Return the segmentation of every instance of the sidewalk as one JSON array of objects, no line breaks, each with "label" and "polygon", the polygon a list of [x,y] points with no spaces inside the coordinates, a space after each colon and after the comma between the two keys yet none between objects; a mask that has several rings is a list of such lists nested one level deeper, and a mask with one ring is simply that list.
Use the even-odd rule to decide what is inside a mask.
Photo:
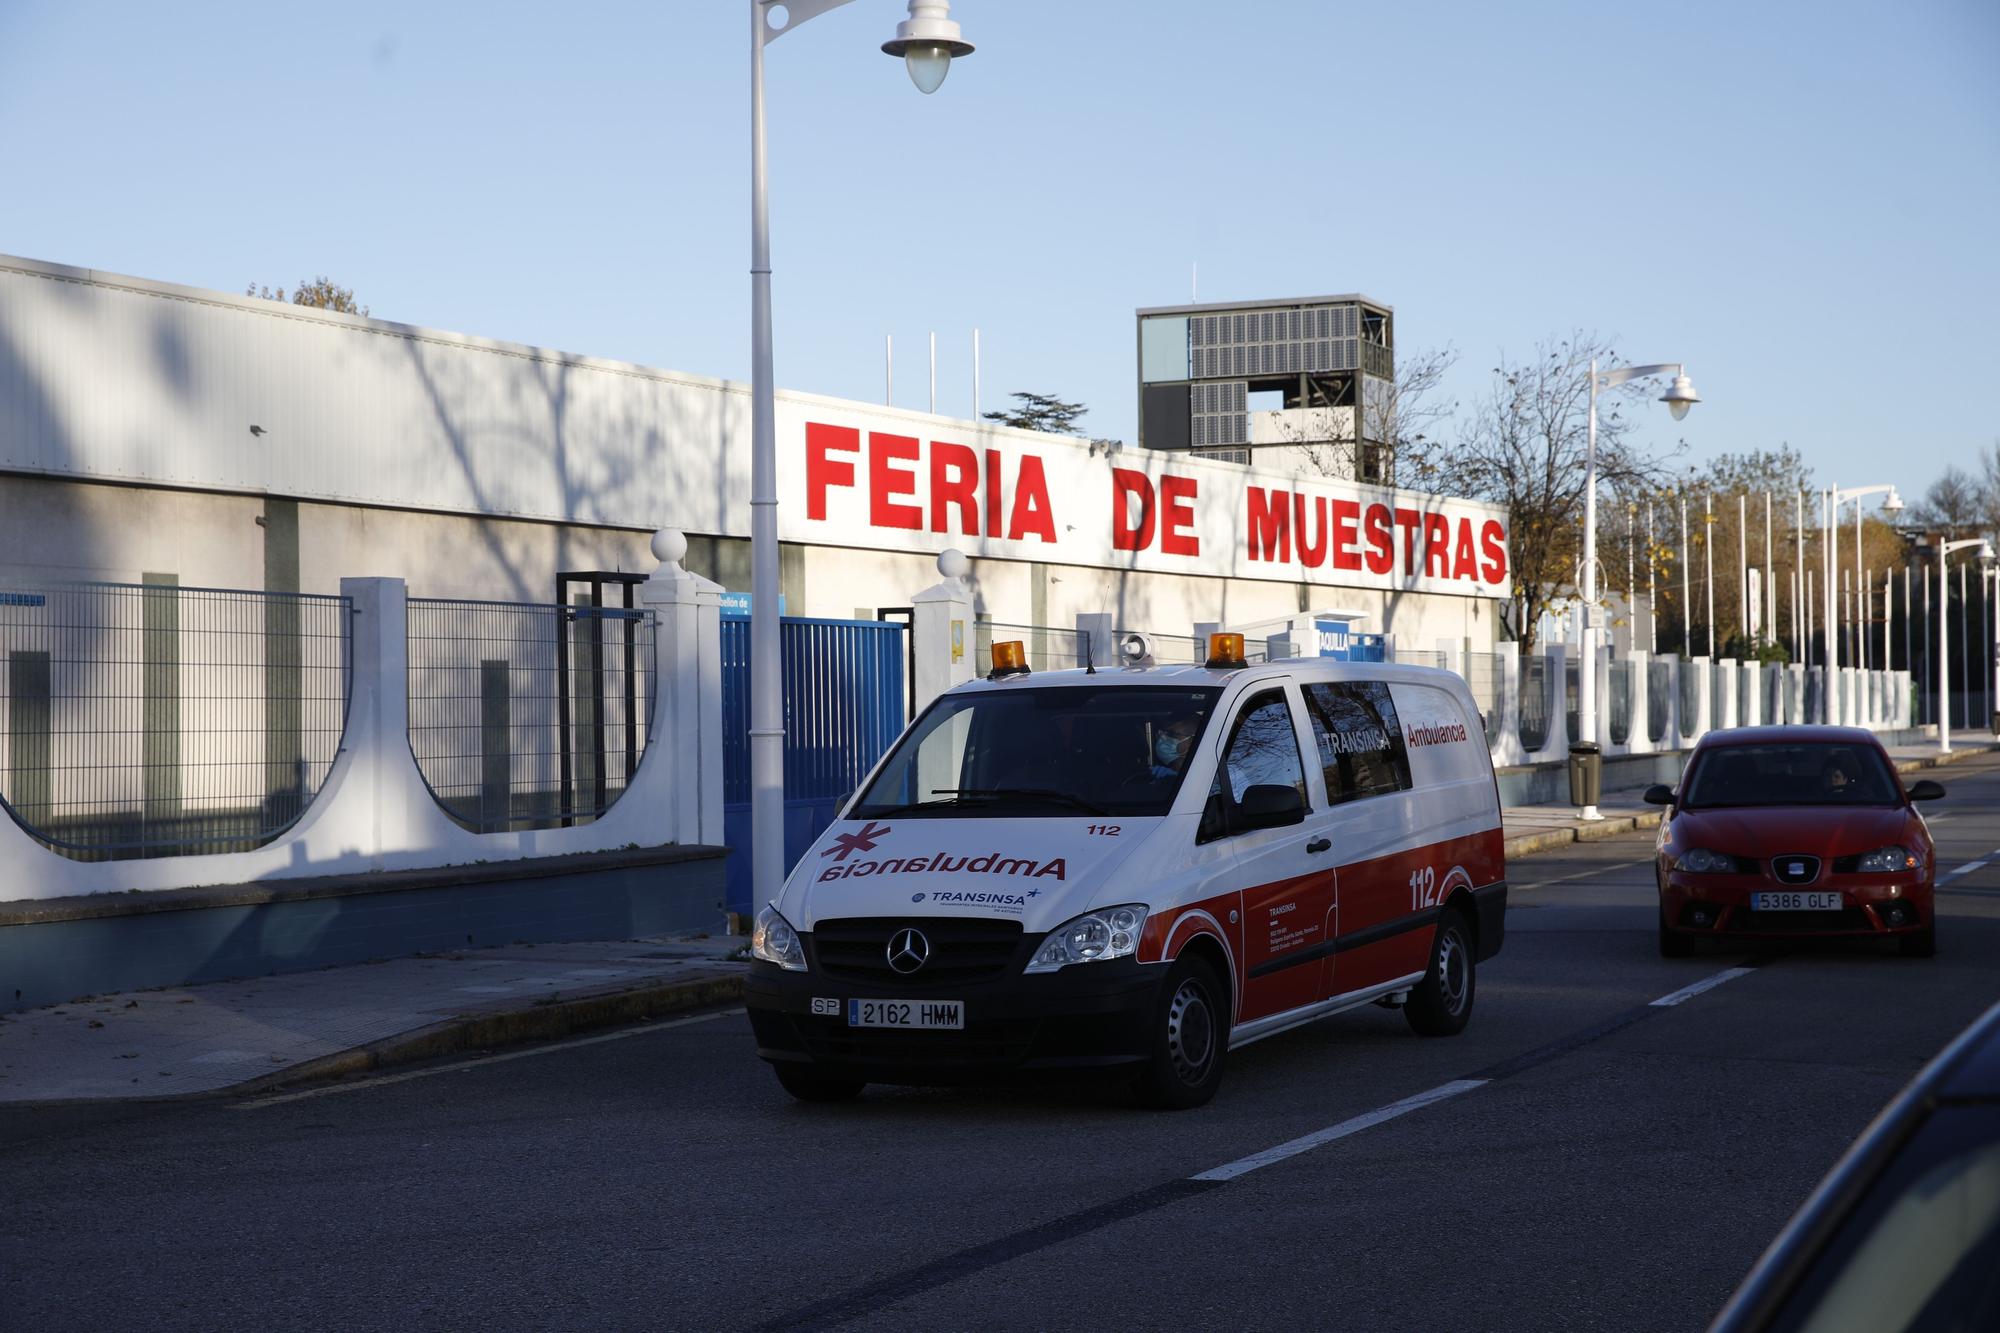
[{"label": "sidewalk", "polygon": [[0,1103],[158,1097],[256,1088],[345,1074],[461,1051],[539,1039],[740,997],[745,964],[731,960],[745,942],[732,937],[514,946],[404,959],[189,987],[111,995],[0,1017]]},{"label": "sidewalk", "polygon": [[[192,987],[103,996],[0,1018],[0,1104],[169,1097],[256,1090],[565,1034],[738,999],[746,973],[740,936],[521,946],[426,956]],[[1661,812],[1629,791],[1606,794],[1602,821],[1584,825],[1568,805],[1520,807],[1502,812],[1509,858],[1658,824]],[[1937,765],[1936,747],[1910,746],[1891,750],[1905,773]],[[1951,763],[2000,750],[1989,736],[1955,737]]]}]

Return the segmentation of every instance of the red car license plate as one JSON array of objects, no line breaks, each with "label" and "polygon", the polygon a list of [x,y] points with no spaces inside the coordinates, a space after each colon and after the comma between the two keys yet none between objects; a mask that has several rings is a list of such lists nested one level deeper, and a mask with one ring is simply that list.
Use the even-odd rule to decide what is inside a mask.
[{"label": "red car license plate", "polygon": [[1842,894],[1836,892],[1761,892],[1752,895],[1751,908],[1756,911],[1837,911],[1843,908]]}]

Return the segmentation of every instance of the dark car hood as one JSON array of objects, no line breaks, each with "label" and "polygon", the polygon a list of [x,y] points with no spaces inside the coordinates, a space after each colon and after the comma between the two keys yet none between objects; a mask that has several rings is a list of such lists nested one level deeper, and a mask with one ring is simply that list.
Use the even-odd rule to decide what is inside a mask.
[{"label": "dark car hood", "polygon": [[1800,853],[1830,858],[1868,852],[1903,839],[1908,814],[1905,807],[1773,806],[1680,811],[1673,820],[1672,831],[1675,842],[1684,848],[1697,846],[1754,858],[1784,853]]}]

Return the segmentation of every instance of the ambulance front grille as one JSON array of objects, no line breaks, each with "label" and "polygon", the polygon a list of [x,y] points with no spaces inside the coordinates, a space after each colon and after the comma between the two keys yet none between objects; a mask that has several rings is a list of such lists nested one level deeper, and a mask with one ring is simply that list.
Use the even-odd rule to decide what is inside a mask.
[{"label": "ambulance front grille", "polygon": [[[1022,925],[1016,921],[969,918],[853,918],[817,922],[807,938],[815,967],[827,975],[901,988],[928,988],[998,979],[1024,965]],[[922,932],[930,947],[924,966],[911,973],[898,972],[889,965],[888,946],[892,937],[908,926]]]}]

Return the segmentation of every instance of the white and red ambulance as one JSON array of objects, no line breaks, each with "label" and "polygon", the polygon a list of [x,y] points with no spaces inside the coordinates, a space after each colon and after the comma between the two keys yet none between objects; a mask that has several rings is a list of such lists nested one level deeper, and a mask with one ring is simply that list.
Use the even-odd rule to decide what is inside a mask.
[{"label": "white and red ambulance", "polygon": [[747,1002],[759,1049],[790,1093],[810,1101],[852,1097],[869,1081],[930,1085],[1012,1073],[1099,1070],[1129,1077],[1148,1103],[1198,1106],[1215,1093],[1228,1049],[1364,1003],[1400,1006],[1417,1033],[1449,1036],[1465,1027],[1475,999],[1475,966],[1502,946],[1506,890],[1499,800],[1479,714],[1463,680],[1439,669],[1302,659],[1245,665],[1240,635],[1216,635],[1207,666],[1132,665],[1032,673],[1017,644],[995,644],[993,674],[943,693],[915,720],[757,918]]}]

